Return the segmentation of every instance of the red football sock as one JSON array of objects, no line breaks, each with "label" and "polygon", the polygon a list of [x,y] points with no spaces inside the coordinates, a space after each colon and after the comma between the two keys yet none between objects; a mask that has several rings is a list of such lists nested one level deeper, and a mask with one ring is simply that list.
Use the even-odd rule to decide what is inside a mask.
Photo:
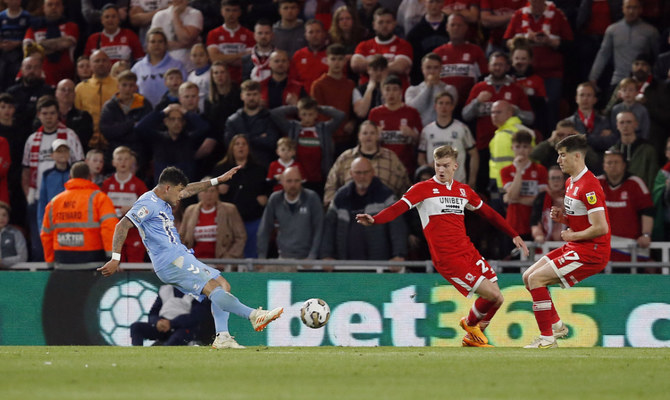
[{"label": "red football sock", "polygon": [[474,303],[467,317],[467,323],[469,326],[473,326],[483,319],[492,307],[494,303],[487,300],[479,296]]},{"label": "red football sock", "polygon": [[486,314],[479,323],[480,329],[483,331],[487,328],[491,320],[496,313],[500,307],[492,306]]},{"label": "red football sock", "polygon": [[533,301],[533,311],[542,336],[553,336],[552,327],[552,312],[553,304],[547,288],[545,286],[530,290]]},{"label": "red football sock", "polygon": [[552,300],[551,309],[551,318],[550,320],[552,325],[560,321],[560,319]]}]

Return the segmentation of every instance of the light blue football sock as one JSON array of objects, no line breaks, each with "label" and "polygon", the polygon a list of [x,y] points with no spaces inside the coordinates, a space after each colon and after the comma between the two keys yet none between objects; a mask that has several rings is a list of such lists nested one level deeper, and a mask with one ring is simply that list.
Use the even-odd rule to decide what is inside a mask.
[{"label": "light blue football sock", "polygon": [[209,298],[214,305],[218,306],[221,310],[233,313],[241,317],[248,319],[253,309],[241,303],[237,298],[220,287],[217,287],[210,293]]},{"label": "light blue football sock", "polygon": [[211,309],[212,315],[214,319],[215,325],[215,330],[218,334],[218,332],[228,332],[228,326],[229,312],[223,310],[212,302],[211,305]]}]

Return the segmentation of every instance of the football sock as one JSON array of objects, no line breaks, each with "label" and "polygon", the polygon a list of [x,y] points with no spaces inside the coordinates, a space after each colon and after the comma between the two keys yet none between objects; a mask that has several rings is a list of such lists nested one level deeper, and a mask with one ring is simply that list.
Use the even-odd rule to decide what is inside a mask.
[{"label": "football sock", "polygon": [[533,301],[533,310],[541,335],[546,337],[553,336],[552,325],[552,302],[547,287],[540,287],[530,290]]},{"label": "football sock", "polygon": [[253,309],[241,303],[237,298],[220,287],[217,287],[210,293],[209,298],[212,302],[222,310],[225,311],[231,312],[237,315],[248,319]]},{"label": "football sock", "polygon": [[552,327],[559,328],[560,328],[562,324],[560,319],[552,300],[551,314],[551,318],[550,320],[552,324]]},{"label": "football sock", "polygon": [[486,316],[487,313],[493,305],[494,303],[487,300],[479,296],[475,301],[467,317],[467,323],[470,327],[475,325]]},{"label": "football sock", "polygon": [[223,310],[218,306],[212,302],[211,305],[211,312],[214,320],[215,326],[215,330],[217,333],[222,332],[228,332],[228,326],[229,312]]},{"label": "football sock", "polygon": [[500,308],[492,305],[488,312],[486,314],[479,323],[480,329],[483,331],[487,328],[491,320],[498,310]]}]

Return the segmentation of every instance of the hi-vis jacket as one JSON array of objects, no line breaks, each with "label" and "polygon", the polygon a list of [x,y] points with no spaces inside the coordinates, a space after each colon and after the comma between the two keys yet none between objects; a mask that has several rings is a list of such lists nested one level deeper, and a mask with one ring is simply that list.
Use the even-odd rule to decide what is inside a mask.
[{"label": "hi-vis jacket", "polygon": [[69,180],[65,183],[65,191],[59,194],[50,201],[46,207],[40,235],[44,250],[45,261],[49,263],[78,264],[106,260],[107,252],[111,254],[112,248],[113,234],[118,221],[113,203],[93,182],[85,179],[74,178]]}]

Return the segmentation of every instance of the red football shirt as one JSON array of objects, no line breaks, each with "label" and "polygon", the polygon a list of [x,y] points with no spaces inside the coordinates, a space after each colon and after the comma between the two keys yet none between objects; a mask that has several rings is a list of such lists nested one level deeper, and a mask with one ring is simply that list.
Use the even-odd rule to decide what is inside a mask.
[{"label": "red football shirt", "polygon": [[477,194],[467,185],[454,181],[450,184],[442,184],[434,178],[413,185],[403,196],[401,200],[405,201],[409,207],[417,207],[422,224],[424,235],[428,243],[433,260],[437,263],[441,261],[447,262],[451,257],[463,255],[477,251],[467,235],[464,223],[464,213],[466,205],[470,204],[475,209],[481,208],[483,202]]},{"label": "red football shirt", "polygon": [[534,73],[533,75],[526,77],[516,78],[515,84],[521,88],[528,97],[534,96],[547,98],[546,90],[543,79]]},{"label": "red football shirt", "polygon": [[[481,11],[486,11],[490,12],[494,15],[500,15],[513,12],[527,4],[527,0],[481,0],[480,3]],[[489,29],[489,43],[496,45],[502,45],[504,32],[505,34],[506,25]]]},{"label": "red football shirt", "polygon": [[368,119],[378,125],[381,130],[381,142],[382,146],[395,152],[406,168],[411,177],[416,167],[416,151],[417,143],[413,143],[410,137],[403,135],[400,130],[401,126],[406,125],[420,133],[423,128],[420,113],[414,108],[403,104],[403,106],[393,112],[383,105],[373,108],[369,113]]},{"label": "red football shirt", "polygon": [[[542,191],[546,190],[548,180],[547,171],[545,167],[537,163],[529,162],[529,166],[522,171],[522,184],[520,194],[521,197],[530,197],[535,198]],[[531,228],[530,219],[532,211],[532,206],[516,203],[512,203],[508,205],[506,218],[507,222],[521,235],[527,234],[531,234]],[[513,164],[505,167],[501,170],[501,174],[503,186],[506,190],[510,186],[517,172],[516,168]]]},{"label": "red football shirt", "polygon": [[273,187],[273,191],[278,191],[283,189],[283,187],[279,181],[278,177],[284,172],[284,170],[290,167],[297,167],[301,173],[303,177],[303,182],[306,175],[303,166],[293,158],[289,164],[284,164],[280,158],[270,163],[267,176],[265,180],[269,182],[274,181],[278,181]]},{"label": "red football shirt", "polygon": [[[207,47],[215,47],[224,55],[243,53],[249,51],[254,47],[256,43],[253,37],[253,32],[246,28],[240,25],[234,32],[222,25],[210,31],[207,37],[206,43]],[[228,66],[230,74],[231,80],[239,84],[242,78],[241,66]]]},{"label": "red football shirt", "polygon": [[216,206],[209,210],[204,210],[201,208],[197,224],[194,230],[194,244],[193,248],[194,254],[197,258],[215,258],[216,239],[217,227],[215,220],[216,218]]},{"label": "red football shirt", "polygon": [[[45,82],[50,85],[54,86],[63,79],[72,79],[75,74],[74,53],[75,45],[67,49],[60,52],[60,57],[57,62],[51,62],[48,57],[44,56],[43,68],[45,76]],[[78,25],[72,22],[66,22],[58,26],[62,37],[70,37],[77,43],[79,36],[79,30]],[[37,42],[46,39],[47,28],[45,27],[35,30],[31,27],[26,32],[24,40],[24,47],[27,42]]]},{"label": "red football shirt", "polygon": [[[413,50],[409,42],[394,35],[392,38],[386,41],[381,41],[377,37],[359,43],[355,50],[353,58],[361,56],[367,58],[379,54],[383,55],[390,63],[399,58],[406,58],[411,64],[413,59]],[[403,81],[403,90],[409,86],[409,77],[406,75],[400,77]],[[366,74],[362,74],[358,84],[366,84],[370,78]]]},{"label": "red football shirt", "polygon": [[289,79],[297,81],[301,83],[306,93],[311,93],[311,88],[314,81],[315,81],[328,71],[326,49],[316,52],[309,49],[309,47],[303,47],[294,53],[291,62],[289,73]]},{"label": "red football shirt", "polygon": [[488,66],[486,56],[480,47],[470,43],[465,43],[461,45],[454,45],[451,43],[447,43],[436,48],[433,52],[439,55],[441,59],[442,65],[440,77],[443,82],[455,86],[458,92],[459,106],[465,104],[465,100],[468,96],[474,84],[478,81],[480,77],[488,73]]},{"label": "red football shirt", "polygon": [[144,51],[137,35],[130,29],[120,29],[113,35],[108,35],[103,32],[99,32],[92,35],[88,38],[84,52],[85,55],[89,56],[97,49],[102,49],[108,56],[113,63],[122,60],[128,61],[131,65],[145,55]]},{"label": "red football shirt", "polygon": [[[588,214],[598,211],[604,211],[607,220],[607,224],[611,227],[607,209],[605,201],[605,196],[601,185],[597,178],[585,167],[574,181],[571,177],[566,180],[566,192],[564,200],[564,205],[567,222],[568,227],[576,232],[583,231],[592,225],[588,219]],[[576,242],[583,245],[594,245],[601,251],[605,250],[609,253],[610,247],[611,228],[610,227],[607,234],[592,239]]]},{"label": "red football shirt", "polygon": [[305,167],[304,172],[305,173],[304,178],[307,182],[322,182],[321,164],[322,152],[320,145],[318,133],[315,127],[303,127],[298,137],[296,153],[296,159]]},{"label": "red football shirt", "polygon": [[[556,8],[554,12],[545,11],[544,16],[536,20],[531,16],[525,20],[522,14],[531,12],[529,5],[515,11],[503,37],[505,40],[510,39],[516,36],[525,34],[524,24],[528,21],[528,30],[535,32],[545,32],[551,38],[560,38],[561,41],[569,40],[573,40],[573,34],[568,21],[563,13],[560,9]],[[533,66],[536,73],[543,78],[547,78],[551,77],[562,78],[564,66],[562,52],[547,45],[533,47]],[[548,14],[552,14],[550,19]]]},{"label": "red football shirt", "polygon": [[641,236],[640,212],[645,209],[654,207],[653,202],[649,191],[644,182],[638,176],[631,176],[626,179],[619,185],[615,187],[610,186],[603,174],[598,179],[605,195],[608,214],[612,217],[611,234],[617,236],[625,238],[636,239]]}]

